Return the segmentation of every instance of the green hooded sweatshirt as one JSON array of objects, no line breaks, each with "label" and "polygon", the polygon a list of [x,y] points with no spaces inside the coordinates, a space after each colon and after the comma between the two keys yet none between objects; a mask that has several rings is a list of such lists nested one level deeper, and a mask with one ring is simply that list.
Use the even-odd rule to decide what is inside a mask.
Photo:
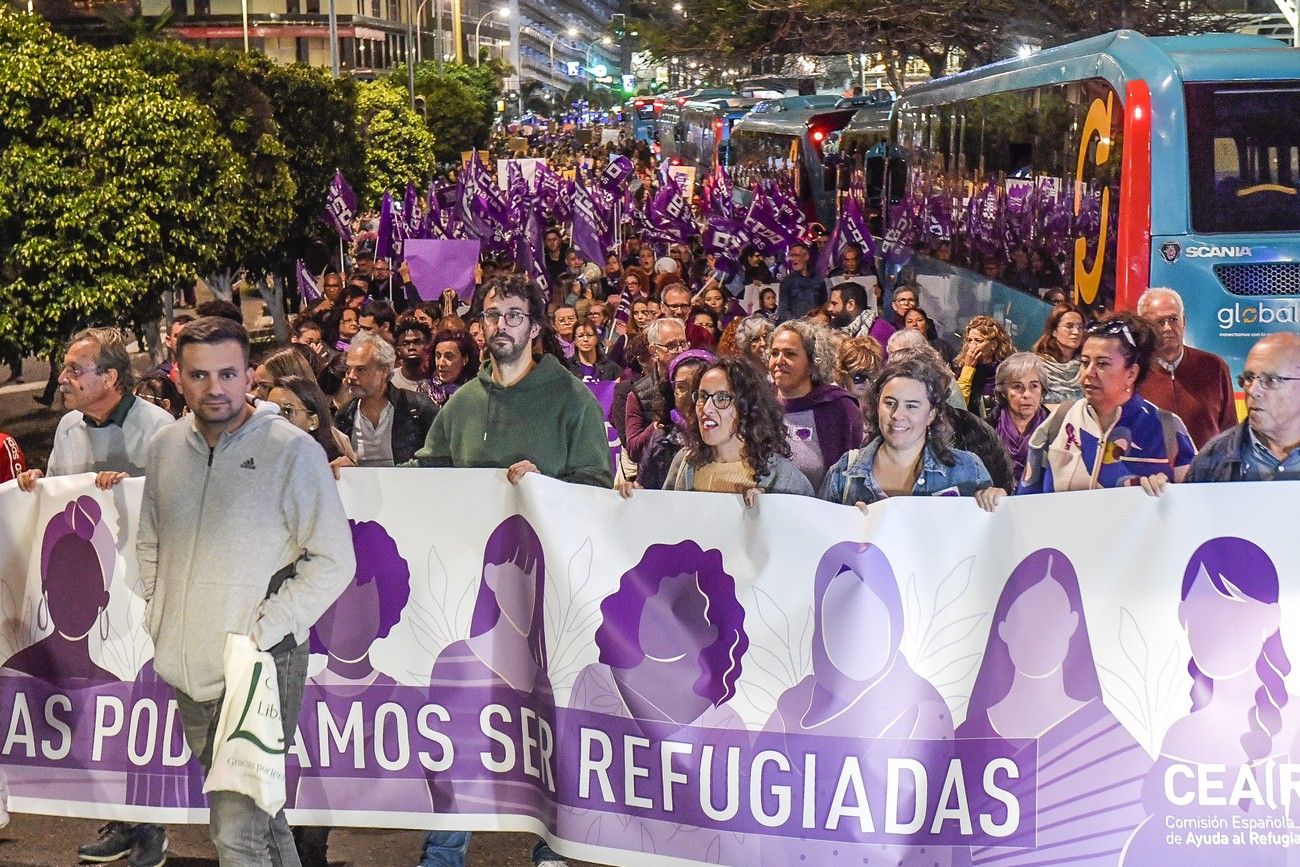
[{"label": "green hooded sweatshirt", "polygon": [[491,362],[482,367],[477,377],[459,388],[438,413],[428,433],[424,447],[415,453],[413,464],[424,467],[505,468],[525,459],[533,462],[544,475],[565,481],[608,488],[612,486],[610,450],[602,409],[588,388],[551,355],[545,355],[523,379],[506,388],[493,381]]}]

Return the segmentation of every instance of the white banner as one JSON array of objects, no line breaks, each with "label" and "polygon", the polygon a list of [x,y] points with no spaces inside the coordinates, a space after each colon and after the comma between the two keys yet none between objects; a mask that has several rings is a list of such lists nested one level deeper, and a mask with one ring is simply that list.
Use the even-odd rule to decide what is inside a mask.
[{"label": "white banner", "polygon": [[[750,511],[734,496],[638,491],[631,499],[531,475],[514,488],[500,471],[346,470],[341,486],[357,552],[358,576],[312,632],[312,666],[287,773],[290,822],[352,826],[537,831],[567,856],[620,864],[977,863],[1282,864],[1299,836],[1289,818],[1300,791],[1300,765],[1293,763],[1300,713],[1288,654],[1300,646],[1294,483],[1177,487],[1157,501],[1134,489],[1009,499],[991,516],[964,498],[894,498],[869,513],[807,499],[765,494]],[[16,811],[167,822],[204,821],[201,775],[184,746],[172,691],[152,673],[133,550],[140,481],[102,493],[82,476],[44,480],[35,495],[0,485],[0,602],[4,610],[0,711],[4,763]]]}]

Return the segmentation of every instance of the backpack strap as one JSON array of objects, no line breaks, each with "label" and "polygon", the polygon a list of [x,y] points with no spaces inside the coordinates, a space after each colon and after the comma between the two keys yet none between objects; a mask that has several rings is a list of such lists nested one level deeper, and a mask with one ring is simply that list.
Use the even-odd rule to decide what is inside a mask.
[{"label": "backpack strap", "polygon": [[1172,483],[1174,476],[1178,454],[1177,434],[1178,430],[1178,419],[1173,413],[1157,407],[1157,412],[1162,430],[1166,452],[1166,458],[1169,465],[1169,478]]},{"label": "backpack strap", "polygon": [[[855,464],[861,452],[861,448],[855,448],[850,450],[846,454],[848,460],[846,464],[846,470],[850,467]],[[849,500],[848,494],[849,486],[846,482],[841,497],[841,501],[843,505],[853,505]]]}]

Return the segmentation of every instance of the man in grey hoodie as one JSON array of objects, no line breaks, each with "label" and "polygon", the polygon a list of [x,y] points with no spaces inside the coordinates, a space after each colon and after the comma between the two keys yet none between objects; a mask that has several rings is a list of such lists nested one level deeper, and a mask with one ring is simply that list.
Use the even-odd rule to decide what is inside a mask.
[{"label": "man in grey hoodie", "polygon": [[[271,652],[276,664],[286,743],[294,736],[307,668],[309,629],[351,580],[356,569],[348,524],[325,454],[311,437],[285,421],[271,403],[249,404],[246,398],[252,379],[247,331],[235,322],[208,316],[187,325],[176,340],[179,385],[193,414],[161,429],[150,443],[137,546],[140,574],[146,602],[145,622],[155,646],[154,665],[159,677],[175,687],[188,745],[207,771],[211,765],[214,735],[224,690],[223,654],[227,633],[251,635],[259,649]],[[223,867],[298,867],[299,861],[283,811],[271,818],[243,794],[216,791],[209,796],[211,834]]]}]

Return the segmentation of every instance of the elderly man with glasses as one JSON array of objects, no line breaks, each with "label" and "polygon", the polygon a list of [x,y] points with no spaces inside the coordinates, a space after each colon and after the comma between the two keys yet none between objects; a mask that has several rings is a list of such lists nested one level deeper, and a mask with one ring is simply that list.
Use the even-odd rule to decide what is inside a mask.
[{"label": "elderly man with glasses", "polygon": [[1283,331],[1258,340],[1247,356],[1244,371],[1237,379],[1245,394],[1246,420],[1225,430],[1209,442],[1192,463],[1187,482],[1300,480],[1300,335]]},{"label": "elderly man with glasses", "polygon": [[[672,316],[652,321],[644,332],[651,354],[650,370],[631,384],[630,391],[624,392],[625,442],[628,455],[632,461],[639,461],[641,453],[660,424],[653,421],[651,407],[657,390],[666,377],[669,365],[675,358],[690,348],[686,335],[686,328],[683,319]],[[614,407],[618,406],[619,390],[616,390]],[[666,296],[665,307],[669,303]]]},{"label": "elderly man with glasses", "polygon": [[1152,366],[1140,389],[1141,396],[1155,405],[1176,415],[1183,420],[1197,448],[1201,448],[1218,433],[1236,425],[1238,420],[1234,393],[1227,364],[1216,355],[1186,345],[1184,339],[1186,320],[1183,303],[1177,292],[1169,288],[1152,287],[1139,297],[1136,307],[1138,313],[1155,329],[1157,340]]}]

